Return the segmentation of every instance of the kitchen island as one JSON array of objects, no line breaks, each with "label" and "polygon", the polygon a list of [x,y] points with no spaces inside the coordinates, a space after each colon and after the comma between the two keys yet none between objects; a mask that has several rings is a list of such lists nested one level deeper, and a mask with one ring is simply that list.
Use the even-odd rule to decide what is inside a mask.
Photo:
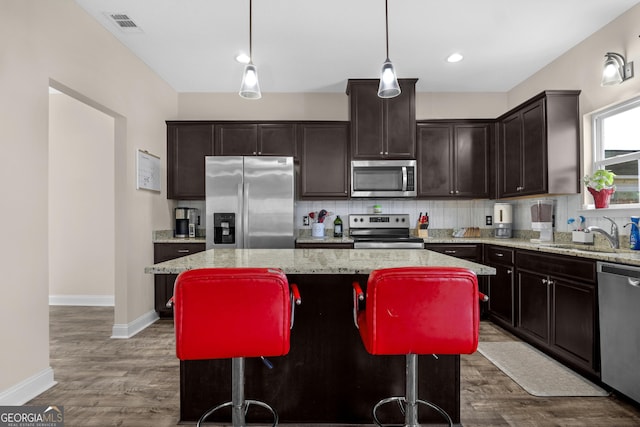
[{"label": "kitchen island", "polygon": [[[270,267],[283,269],[291,283],[298,284],[303,300],[302,305],[296,308],[295,323],[291,335],[291,350],[287,356],[269,358],[275,367],[269,370],[260,359],[246,359],[245,397],[264,401],[276,407],[282,423],[307,424],[372,424],[371,409],[378,400],[391,396],[404,395],[405,356],[371,356],[365,350],[353,322],[353,299],[351,283],[356,280],[365,285],[370,272],[379,268],[410,266],[447,266],[468,268],[479,275],[495,275],[495,269],[430,251],[418,249],[381,250],[375,249],[214,249],[146,267],[145,272],[155,274],[175,274],[195,268],[226,267]],[[231,360],[204,360],[181,362],[180,377],[180,421],[187,422],[197,420],[202,413],[215,404],[231,400]],[[433,401],[447,411],[457,424],[460,420],[460,357],[453,355],[435,357],[427,355],[419,357],[419,398]],[[438,415],[421,410],[421,422],[426,423],[442,423]],[[268,421],[269,415],[256,408],[257,421]],[[380,412],[382,418],[398,411]],[[227,414],[221,413],[219,420],[230,419]]]}]

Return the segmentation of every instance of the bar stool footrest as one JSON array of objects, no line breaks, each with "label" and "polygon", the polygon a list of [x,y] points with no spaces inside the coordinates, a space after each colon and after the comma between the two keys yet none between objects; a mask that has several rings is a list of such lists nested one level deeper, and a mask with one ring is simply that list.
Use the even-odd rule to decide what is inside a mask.
[{"label": "bar stool footrest", "polygon": [[[408,403],[406,397],[391,397],[380,400],[374,407],[373,410],[373,418],[376,425],[380,427],[385,427],[385,425],[380,422],[377,416],[377,411],[379,407],[388,403],[395,402],[397,403],[403,415],[407,414],[406,413],[406,406]],[[446,420],[450,427],[453,427],[453,422],[447,412],[437,405],[431,402],[422,400],[416,400],[415,403],[424,405],[431,408],[435,410]],[[419,424],[410,425],[406,423],[404,427],[419,427]]]},{"label": "bar stool footrest", "polygon": [[[247,413],[251,404],[262,407],[270,411],[273,416],[274,420],[272,427],[276,427],[279,421],[278,415],[275,409],[266,403],[261,401],[253,400],[244,400],[244,404],[242,405],[244,408],[244,414]],[[197,423],[196,427],[201,427],[202,424],[207,418],[220,409],[233,406],[233,402],[229,401],[216,406],[210,409],[201,416]]]}]

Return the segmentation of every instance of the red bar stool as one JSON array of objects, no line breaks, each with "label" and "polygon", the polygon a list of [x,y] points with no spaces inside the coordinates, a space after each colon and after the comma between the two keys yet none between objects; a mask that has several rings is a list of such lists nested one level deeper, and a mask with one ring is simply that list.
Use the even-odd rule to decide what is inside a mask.
[{"label": "red bar stool", "polygon": [[296,284],[289,285],[285,275],[280,269],[260,268],[209,268],[186,271],[179,275],[175,283],[173,300],[177,358],[181,360],[192,360],[232,358],[232,400],[214,407],[204,413],[198,421],[197,426],[201,425],[206,418],[221,408],[231,406],[233,426],[246,426],[245,417],[251,403],[263,407],[270,411],[274,418],[273,426],[277,426],[278,418],[276,410],[262,401],[244,399],[244,357],[282,356],[288,353],[290,346],[290,330],[293,326],[295,304],[302,303]]},{"label": "red bar stool", "polygon": [[[452,419],[443,409],[431,402],[419,400],[417,396],[417,354],[469,354],[477,351],[479,324],[479,298],[486,300],[486,296],[478,292],[477,277],[472,271],[460,268],[428,267],[404,267],[374,270],[367,281],[366,301],[360,285],[354,282],[354,322],[359,331],[366,350],[372,355],[406,355],[406,396],[382,399],[373,407],[373,417],[376,424],[382,426],[377,416],[378,407],[396,401],[405,417],[405,427],[418,427],[418,403],[436,409],[452,427]],[[366,307],[361,309],[364,300]]]}]

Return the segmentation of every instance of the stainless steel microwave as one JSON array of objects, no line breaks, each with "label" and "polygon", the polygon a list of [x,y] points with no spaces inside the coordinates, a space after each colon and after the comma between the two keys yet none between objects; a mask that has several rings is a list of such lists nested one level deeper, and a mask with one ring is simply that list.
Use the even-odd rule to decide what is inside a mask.
[{"label": "stainless steel microwave", "polygon": [[417,177],[416,166],[416,160],[381,160],[359,161],[355,160],[351,162],[351,197],[383,198],[388,197],[392,198],[413,197],[417,197],[416,181]]}]

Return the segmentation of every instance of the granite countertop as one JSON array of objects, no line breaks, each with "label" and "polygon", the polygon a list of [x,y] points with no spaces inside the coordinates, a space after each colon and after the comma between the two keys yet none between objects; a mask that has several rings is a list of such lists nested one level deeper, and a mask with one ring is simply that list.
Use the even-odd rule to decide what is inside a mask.
[{"label": "granite countertop", "polygon": [[425,244],[456,244],[473,243],[492,244],[500,246],[531,250],[542,252],[557,254],[610,262],[640,266],[640,251],[635,251],[627,249],[613,249],[609,247],[601,246],[585,245],[577,243],[567,242],[532,242],[531,240],[519,239],[481,238],[454,238],[429,238],[425,239]]},{"label": "granite countertop", "polygon": [[351,250],[337,249],[211,249],[206,251],[145,267],[145,273],[156,274],[178,274],[184,271],[197,268],[262,267],[280,268],[287,274],[368,274],[375,269],[408,266],[446,266],[467,268],[479,275],[495,275],[495,268],[430,251],[411,249],[398,249],[391,251],[383,251],[376,249],[355,249]]},{"label": "granite countertop", "polygon": [[[471,244],[475,243],[496,245],[571,256],[609,262],[640,266],[640,251],[635,251],[628,249],[612,249],[605,244],[588,245],[571,242],[570,233],[556,233],[555,242],[532,242],[530,238],[498,238],[485,236],[481,237],[453,238],[448,230],[438,230],[441,232],[434,232],[435,237],[425,237],[425,244]],[[314,238],[308,233],[300,233],[296,240],[297,243],[325,244],[353,243],[353,239],[347,236],[336,238],[329,236],[322,238]],[[173,238],[171,230],[154,232],[153,243],[206,243],[206,239],[202,237],[192,238]],[[620,246],[626,246],[622,242]]]}]

